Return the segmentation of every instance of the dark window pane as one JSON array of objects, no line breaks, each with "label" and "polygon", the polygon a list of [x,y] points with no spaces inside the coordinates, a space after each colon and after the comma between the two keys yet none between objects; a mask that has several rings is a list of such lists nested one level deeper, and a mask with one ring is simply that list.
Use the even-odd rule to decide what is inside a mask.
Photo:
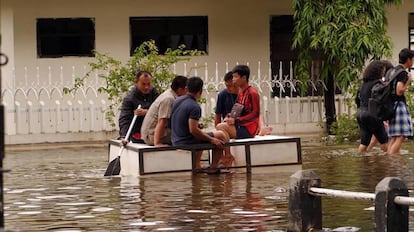
[{"label": "dark window pane", "polygon": [[414,13],[410,13],[409,16],[409,48],[412,50],[414,50]]},{"label": "dark window pane", "polygon": [[208,18],[205,16],[186,16],[182,17],[130,17],[131,48],[130,51],[132,56],[132,54],[137,47],[142,43],[149,40],[154,40],[159,49],[160,53],[164,53],[168,48],[177,49],[180,45],[184,44],[186,48],[192,50],[196,49],[207,53],[208,43]]},{"label": "dark window pane", "polygon": [[37,19],[37,45],[38,57],[42,58],[51,57],[76,56],[93,56],[92,52],[95,47],[95,24],[93,18],[59,18],[55,19]]},{"label": "dark window pane", "polygon": [[[272,79],[285,79],[285,77],[290,75],[290,63],[291,61],[293,66],[296,62],[298,55],[298,50],[292,50],[291,47],[293,40],[293,35],[294,21],[292,15],[280,15],[276,16],[272,16],[270,19],[270,43],[271,55],[272,75]],[[284,87],[280,89],[279,85],[274,85],[272,96],[283,97],[290,96],[292,88],[287,85],[287,86],[283,83]],[[297,96],[300,92],[297,91],[293,92],[293,96]],[[283,73],[279,73],[281,68]]]}]

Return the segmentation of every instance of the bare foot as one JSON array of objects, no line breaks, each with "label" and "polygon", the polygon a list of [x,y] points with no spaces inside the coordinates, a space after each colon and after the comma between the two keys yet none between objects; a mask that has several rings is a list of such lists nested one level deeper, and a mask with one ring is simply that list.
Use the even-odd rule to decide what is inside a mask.
[{"label": "bare foot", "polygon": [[227,155],[224,157],[223,158],[220,163],[221,163],[226,167],[230,167],[232,166],[235,159],[233,155]]},{"label": "bare foot", "polygon": [[264,127],[260,129],[259,136],[261,136],[268,135],[272,133],[273,128],[269,126],[265,127]]}]

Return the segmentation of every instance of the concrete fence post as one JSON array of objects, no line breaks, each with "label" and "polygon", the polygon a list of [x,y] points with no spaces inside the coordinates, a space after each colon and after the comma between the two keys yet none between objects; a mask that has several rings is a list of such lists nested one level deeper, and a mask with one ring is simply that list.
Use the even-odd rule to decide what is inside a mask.
[{"label": "concrete fence post", "polygon": [[408,190],[405,184],[398,178],[390,177],[386,177],[381,181],[377,184],[375,192],[375,232],[401,232],[408,231],[409,210],[409,206],[405,205],[399,205],[394,202],[394,198],[397,196],[408,196]]},{"label": "concrete fence post", "polygon": [[293,174],[290,178],[289,202],[288,204],[289,210],[288,221],[288,225],[287,232],[298,232],[309,231],[312,229],[322,229],[322,212],[321,197],[315,196],[310,195],[308,192],[311,187],[321,187],[321,181],[319,177],[312,171],[308,170],[300,170]]}]

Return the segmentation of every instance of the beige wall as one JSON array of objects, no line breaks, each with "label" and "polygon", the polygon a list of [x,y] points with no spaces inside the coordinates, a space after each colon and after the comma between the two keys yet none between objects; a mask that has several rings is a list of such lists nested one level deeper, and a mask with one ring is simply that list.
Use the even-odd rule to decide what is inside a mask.
[{"label": "beige wall", "polygon": [[[52,59],[38,59],[36,53],[36,18],[45,17],[94,17],[96,21],[96,49],[101,52],[106,52],[115,57],[124,61],[129,58],[129,16],[176,16],[207,15],[209,28],[209,55],[201,57],[193,58],[192,62],[203,64],[207,61],[212,67],[217,62],[222,65],[219,68],[220,74],[225,72],[224,62],[229,62],[229,69],[237,62],[242,63],[250,62],[254,71],[257,61],[261,61],[265,67],[269,61],[269,16],[274,15],[281,15],[292,14],[291,5],[291,0],[207,0],[75,0],[38,0],[34,1],[22,0],[1,0],[1,29],[2,39],[1,50],[7,53],[11,58],[11,62],[3,71],[5,76],[12,77],[12,67],[16,66],[16,83],[22,82],[26,78],[34,82],[34,68],[39,65],[41,78],[47,77],[46,66],[58,67],[63,65],[66,72],[71,72],[71,66],[81,67],[94,59],[90,58],[69,57]],[[396,59],[399,49],[408,46],[408,12],[414,12],[414,1],[405,1],[404,5],[398,9],[394,7],[388,8],[389,16],[389,33],[395,44],[393,59]],[[28,67],[29,77],[24,77],[23,67]],[[208,72],[215,73],[211,66]],[[11,78],[6,78],[9,83]]]},{"label": "beige wall", "polygon": [[392,39],[394,47],[393,48],[393,55],[392,60],[394,64],[398,64],[398,55],[399,51],[403,48],[407,48],[409,46],[408,35],[408,22],[409,14],[414,12],[414,1],[410,1],[406,0],[402,6],[398,7],[387,7],[388,23],[388,34]]},{"label": "beige wall", "polygon": [[[2,48],[14,56],[15,61],[17,82],[23,77],[22,67],[26,66],[30,69],[36,66],[44,67],[48,66],[57,67],[61,65],[84,65],[93,59],[87,58],[70,57],[50,59],[38,59],[36,53],[36,18],[45,17],[96,17],[96,49],[101,52],[107,52],[116,58],[126,61],[129,56],[129,16],[178,16],[207,15],[209,28],[209,55],[192,59],[193,62],[201,63],[208,62],[212,64],[229,62],[230,69],[236,62],[243,63],[247,62],[254,63],[260,60],[265,63],[269,63],[269,17],[272,15],[291,14],[290,0],[258,0],[254,1],[246,0],[210,0],[206,1],[198,0],[90,0],[38,0],[34,1],[20,0],[0,0],[2,5],[8,9],[2,9],[2,21],[14,22],[13,35],[3,41]],[[12,18],[3,18],[3,12],[12,9]],[[11,31],[2,31],[2,34],[9,34]]]}]

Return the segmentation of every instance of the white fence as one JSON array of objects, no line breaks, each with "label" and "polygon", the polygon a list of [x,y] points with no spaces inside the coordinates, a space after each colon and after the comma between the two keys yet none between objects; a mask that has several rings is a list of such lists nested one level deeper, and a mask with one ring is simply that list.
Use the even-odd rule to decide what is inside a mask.
[{"label": "white fence", "polygon": [[[88,82],[86,86],[80,89],[74,94],[63,94],[63,88],[71,86],[75,77],[83,75],[87,71],[87,67],[70,67],[71,72],[65,72],[66,68],[60,67],[56,70],[49,67],[45,71],[37,67],[33,71],[27,68],[22,72],[24,76],[17,76],[14,70],[13,81],[8,81],[1,91],[3,103],[5,107],[5,132],[6,136],[54,134],[71,133],[76,139],[76,133],[89,132],[108,132],[117,130],[117,126],[113,127],[105,120],[105,112],[109,103],[106,95],[98,93],[97,88],[103,84],[96,75],[95,79]],[[257,72],[251,72],[250,83],[258,90],[262,97],[261,102],[261,109],[264,120],[270,125],[281,125],[309,123],[317,124],[324,120],[324,113],[323,96],[295,97],[298,82],[292,78],[292,70],[289,71],[290,75],[283,75],[283,70],[279,70],[279,74],[272,77],[270,67],[263,72],[259,61],[257,65]],[[193,63],[192,67],[199,67],[188,74],[187,70],[188,64],[184,64],[180,67],[173,67],[176,72],[186,75],[198,75],[205,81],[204,97],[208,100],[202,106],[204,116],[210,116],[214,111],[217,92],[224,88],[223,77],[228,68],[227,63],[221,73],[217,64],[215,65],[213,75],[209,74],[207,63],[202,66]],[[338,114],[345,113],[351,113],[351,109],[346,105],[344,96],[337,96],[336,107]],[[324,88],[319,80],[310,80],[309,82],[315,92],[320,88]],[[272,97],[272,91],[278,89],[279,97]],[[282,97],[282,93],[289,96]]]}]

